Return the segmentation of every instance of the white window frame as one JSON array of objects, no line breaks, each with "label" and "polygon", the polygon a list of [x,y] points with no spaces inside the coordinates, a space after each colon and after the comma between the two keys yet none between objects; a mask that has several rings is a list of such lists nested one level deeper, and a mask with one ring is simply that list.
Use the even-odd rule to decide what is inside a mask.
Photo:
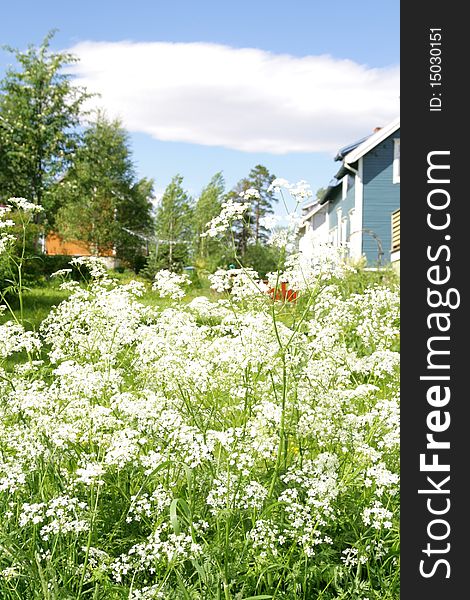
[{"label": "white window frame", "polygon": [[393,170],[393,183],[400,183],[400,138],[394,138],[394,149]]}]

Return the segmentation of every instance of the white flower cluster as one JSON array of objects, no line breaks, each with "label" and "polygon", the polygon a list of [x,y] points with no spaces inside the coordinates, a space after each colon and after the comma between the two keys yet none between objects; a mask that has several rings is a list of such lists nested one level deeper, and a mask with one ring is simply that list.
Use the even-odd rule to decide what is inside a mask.
[{"label": "white flower cluster", "polygon": [[16,225],[13,220],[4,217],[11,211],[10,207],[0,206],[0,255],[5,254],[10,248],[15,241],[16,237],[12,234],[7,231]]},{"label": "white flower cluster", "polygon": [[236,201],[230,198],[222,204],[222,208],[220,214],[215,217],[208,223],[206,232],[201,234],[202,237],[216,237],[230,228],[233,221],[240,219],[249,208],[249,203]]},{"label": "white flower cluster", "polygon": [[5,358],[16,352],[25,351],[29,353],[40,350],[41,342],[39,336],[33,332],[25,330],[22,325],[8,321],[0,326],[0,360]]},{"label": "white flower cluster", "polygon": [[162,269],[156,273],[152,287],[153,290],[158,292],[159,296],[162,298],[170,298],[175,300],[183,298],[185,294],[184,288],[190,284],[190,278],[186,273],[182,274],[177,274],[166,269]]},{"label": "white flower cluster", "polygon": [[365,508],[363,512],[363,519],[365,524],[371,526],[376,529],[381,529],[382,527],[388,529],[392,528],[392,523],[393,513],[389,510],[384,507],[380,502],[376,500],[371,507]]},{"label": "white flower cluster", "polygon": [[171,497],[161,484],[151,494],[145,493],[131,496],[131,502],[126,520],[129,523],[133,521],[141,521],[143,517],[149,518],[169,507],[171,501]]},{"label": "white flower cluster", "polygon": [[171,531],[168,525],[160,525],[156,529],[144,542],[133,545],[128,552],[119,556],[110,566],[114,579],[118,582],[122,581],[124,576],[130,572],[135,573],[143,571],[151,574],[155,572],[156,568],[156,564],[164,562],[173,564],[184,561],[191,558],[196,558],[201,554],[202,550],[201,546],[193,540],[191,536],[184,533],[175,533]]},{"label": "white flower cluster", "polygon": [[39,205],[31,202],[24,198],[20,197],[12,197],[8,199],[8,203],[17,210],[33,214],[43,212],[44,208]]},{"label": "white flower cluster", "polygon": [[87,531],[89,527],[89,521],[87,513],[87,504],[77,498],[66,495],[54,498],[47,503],[24,503],[21,508],[21,512],[19,518],[19,526],[24,527],[29,524],[36,525],[41,525],[40,530],[41,537],[46,541],[52,536],[62,535],[70,533],[75,535]]},{"label": "white flower cluster", "polygon": [[66,268],[58,270],[51,274],[51,277],[55,278],[64,277],[65,277],[71,274],[72,273],[72,269],[70,268]]},{"label": "white flower cluster", "polygon": [[275,178],[268,189],[271,191],[280,192],[284,189],[294,198],[299,202],[305,201],[307,199],[313,196],[310,186],[305,180],[301,180],[295,183],[289,183],[289,181],[283,178]]},{"label": "white flower cluster", "polygon": [[208,276],[211,283],[211,288],[219,293],[228,292],[236,299],[244,299],[256,297],[256,295],[264,295],[268,292],[269,288],[266,283],[259,279],[258,273],[250,268],[242,268],[238,269],[228,269],[230,270],[219,269],[213,274]]},{"label": "white flower cluster", "polygon": [[82,483],[87,486],[92,485],[103,485],[104,481],[100,478],[105,472],[103,465],[96,463],[88,463],[82,468],[78,468],[76,472],[76,483]]},{"label": "white flower cluster", "polygon": [[253,198],[258,200],[261,196],[259,191],[255,188],[249,188],[245,190],[241,192],[240,192],[239,196],[244,200],[248,200]]},{"label": "white flower cluster", "polygon": [[[176,301],[163,310],[145,307],[139,297],[143,289],[136,283],[121,285],[108,279],[99,265],[89,286],[77,288],[49,314],[36,335],[8,322],[0,327],[0,354],[7,359],[18,348],[30,354],[25,364],[0,371],[0,448],[0,500],[5,508],[5,552],[14,555],[18,547],[34,558],[40,544],[44,553],[37,560],[48,562],[47,551],[65,553],[53,566],[64,580],[72,573],[75,579],[121,587],[129,598],[178,597],[178,576],[185,586],[198,581],[194,597],[209,598],[220,575],[219,555],[243,561],[243,572],[261,573],[280,564],[289,572],[334,560],[340,574],[368,560],[392,565],[399,510],[399,465],[398,290],[375,286],[358,295],[338,287],[344,264],[327,257],[322,265],[289,262],[284,276],[289,284],[318,291],[313,305],[281,306],[271,301],[254,270],[218,271],[211,280],[216,289],[232,295],[220,301],[198,298],[187,304]],[[15,563],[7,573],[9,585],[28,580],[25,564]],[[339,282],[334,285],[324,278],[329,263]],[[244,597],[267,592],[254,586],[243,590]],[[292,586],[285,597],[297,597]]]},{"label": "white flower cluster", "polygon": [[226,472],[219,475],[213,482],[213,486],[208,496],[206,501],[210,508],[212,514],[216,514],[223,510],[246,509],[261,509],[269,491],[256,481],[243,482],[236,474]]},{"label": "white flower cluster", "polygon": [[[281,274],[277,273],[268,274],[268,279],[272,286],[277,281],[285,281],[291,289],[300,292],[304,292],[315,289],[319,283],[323,283],[335,277],[339,278],[343,278],[347,272],[352,270],[344,261],[344,254],[342,249],[326,244],[317,244],[311,255],[308,256],[303,253],[297,253],[293,254],[287,258],[284,270]],[[289,238],[286,236],[286,243]]]},{"label": "white flower cluster", "polygon": [[75,265],[80,268],[81,267],[85,267],[89,272],[92,278],[97,280],[102,279],[108,279],[108,272],[105,265],[104,259],[100,257],[90,256],[81,256],[79,257],[75,257],[71,259],[70,264]]}]

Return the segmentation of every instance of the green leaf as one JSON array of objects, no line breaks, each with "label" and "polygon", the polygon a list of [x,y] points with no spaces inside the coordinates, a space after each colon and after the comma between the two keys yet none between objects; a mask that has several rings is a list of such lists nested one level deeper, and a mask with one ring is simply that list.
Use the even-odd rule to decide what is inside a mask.
[{"label": "green leaf", "polygon": [[179,521],[177,514],[177,505],[179,500],[180,499],[176,498],[171,502],[170,509],[170,521],[173,529],[176,535],[180,535],[181,529]]}]

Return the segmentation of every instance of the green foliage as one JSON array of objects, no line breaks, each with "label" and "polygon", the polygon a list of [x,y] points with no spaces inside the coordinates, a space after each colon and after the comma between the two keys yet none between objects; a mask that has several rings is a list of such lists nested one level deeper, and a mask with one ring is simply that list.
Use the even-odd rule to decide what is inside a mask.
[{"label": "green foliage", "polygon": [[49,46],[54,33],[49,33],[39,47],[30,46],[24,51],[7,48],[16,58],[17,68],[10,68],[0,84],[0,193],[3,200],[11,196],[23,196],[44,207],[47,221],[53,224],[58,201],[52,190],[56,181],[62,176],[71,164],[79,142],[79,119],[83,112],[83,103],[89,96],[83,89],[71,84],[71,75],[63,73],[64,68],[75,62],[76,58],[68,52],[52,52]]},{"label": "green foliage", "polygon": [[257,244],[248,245],[242,262],[244,267],[250,267],[258,272],[259,276],[264,279],[267,273],[276,271],[283,268],[284,254],[280,249],[274,246],[259,243]]},{"label": "green foliage", "polygon": [[252,219],[254,231],[254,239],[255,245],[266,240],[266,228],[261,224],[261,219],[267,215],[273,213],[272,203],[277,201],[277,199],[272,191],[268,190],[276,175],[271,174],[265,166],[261,165],[256,165],[250,172],[247,179],[248,185],[259,191],[260,197],[253,199],[252,206]]},{"label": "green foliage", "polygon": [[[256,165],[250,172],[248,176],[239,181],[234,188],[227,195],[228,198],[249,203],[250,207],[245,213],[242,219],[234,224],[234,237],[238,256],[243,258],[250,243],[258,244],[266,241],[267,237],[267,231],[262,222],[262,218],[269,214],[273,213],[272,203],[277,201],[277,199],[269,187],[275,178],[264,165]],[[259,197],[255,197],[241,198],[240,195],[250,189],[258,190]]]},{"label": "green foliage", "polygon": [[142,263],[142,256],[145,250],[145,237],[149,235],[152,227],[151,208],[151,198],[153,191],[153,181],[148,179],[136,180],[127,134],[118,120],[109,121],[103,114],[98,113],[96,120],[90,124],[83,134],[83,143],[77,151],[73,165],[56,187],[56,194],[62,206],[57,215],[56,221],[59,233],[66,239],[76,239],[86,242],[98,253],[116,251],[116,255],[134,268]]},{"label": "green foliage", "polygon": [[155,220],[156,224],[155,229],[157,240],[155,249],[151,253],[146,270],[147,272],[165,268],[175,271],[180,271],[183,267],[188,265],[191,255],[191,247],[194,233],[193,220],[194,210],[189,196],[183,188],[183,176],[175,175],[166,189],[156,212]]},{"label": "green foliage", "polygon": [[222,173],[218,172],[213,177],[209,183],[202,191],[194,207],[193,224],[194,222],[194,249],[195,263],[199,269],[206,269],[212,271],[218,266],[223,258],[225,245],[219,239],[200,236],[206,231],[207,224],[220,213],[222,204],[225,187],[225,183]]},{"label": "green foliage", "polygon": [[24,283],[29,284],[34,282],[34,274],[36,270],[35,266],[38,260],[39,244],[39,239],[42,232],[42,227],[38,225],[30,223],[24,232],[21,216],[18,212],[12,212],[7,215],[15,224],[9,231],[15,238],[14,244],[10,247],[9,252],[0,254],[0,289],[4,290],[10,285],[15,276],[11,269],[16,270],[10,259],[10,255],[19,256],[23,255],[24,262],[23,265]]},{"label": "green foliage", "polygon": [[364,262],[355,265],[353,269],[349,272],[346,275],[342,280],[338,281],[338,285],[344,296],[346,297],[352,294],[363,294],[369,288],[377,285],[387,287],[396,291],[399,287],[400,279],[396,271],[389,265],[379,269],[367,269]]}]

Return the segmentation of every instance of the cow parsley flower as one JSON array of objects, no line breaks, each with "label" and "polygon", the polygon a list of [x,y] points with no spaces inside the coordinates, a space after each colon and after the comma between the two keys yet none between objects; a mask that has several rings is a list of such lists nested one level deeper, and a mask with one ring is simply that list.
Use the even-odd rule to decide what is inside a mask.
[{"label": "cow parsley flower", "polygon": [[22,197],[12,197],[7,200],[13,207],[24,212],[28,212],[32,214],[35,213],[39,213],[44,210],[42,206],[32,203],[26,199]]},{"label": "cow parsley flower", "polygon": [[229,229],[233,222],[241,218],[245,212],[249,209],[250,206],[248,202],[242,202],[236,201],[230,198],[222,204],[222,208],[220,214],[213,218],[206,226],[206,232],[200,235],[203,237],[215,237]]},{"label": "cow parsley flower", "polygon": [[164,269],[157,272],[152,287],[153,290],[158,292],[159,296],[163,298],[167,297],[176,300],[183,298],[185,294],[184,288],[188,286],[191,282],[189,277],[186,273],[182,274],[178,274],[165,269]]}]

